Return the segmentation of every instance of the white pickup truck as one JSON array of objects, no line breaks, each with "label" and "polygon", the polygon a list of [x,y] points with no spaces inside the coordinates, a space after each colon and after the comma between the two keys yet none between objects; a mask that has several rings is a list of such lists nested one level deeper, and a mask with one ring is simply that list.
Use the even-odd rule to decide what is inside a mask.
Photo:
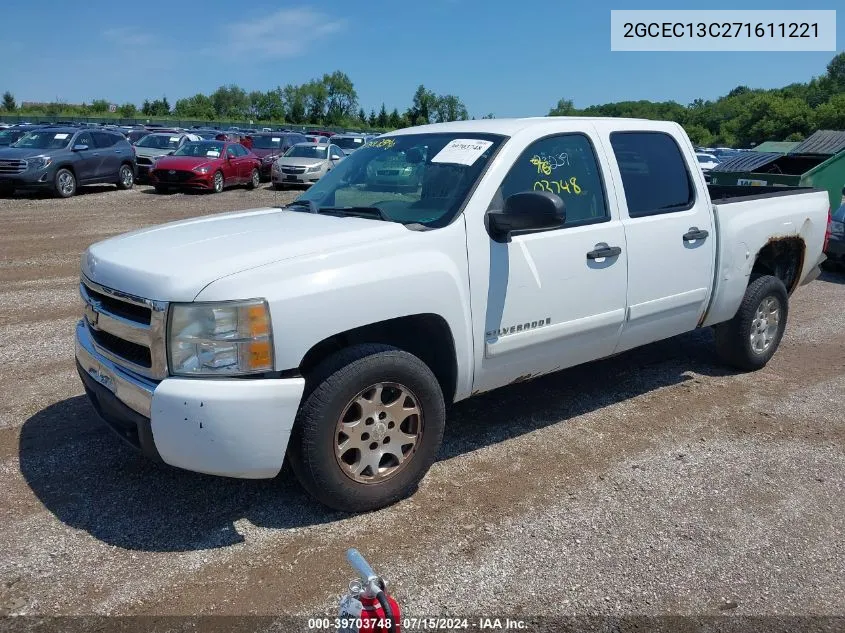
[{"label": "white pickup truck", "polygon": [[137,231],[92,245],[81,257],[81,286],[86,311],[76,330],[76,357],[81,378],[97,412],[122,437],[148,455],[183,469],[232,477],[273,478],[287,457],[301,484],[322,503],[345,511],[366,511],[387,505],[411,493],[434,461],[444,432],[446,404],[513,383],[614,354],[701,327],[714,326],[720,357],[735,367],[750,371],[764,366],[777,349],[786,325],[789,294],[818,275],[829,212],[827,192],[808,189],[707,187],[689,138],[678,124],[640,120],[559,117],[458,122],[403,129],[367,142],[289,206],[202,217]]}]

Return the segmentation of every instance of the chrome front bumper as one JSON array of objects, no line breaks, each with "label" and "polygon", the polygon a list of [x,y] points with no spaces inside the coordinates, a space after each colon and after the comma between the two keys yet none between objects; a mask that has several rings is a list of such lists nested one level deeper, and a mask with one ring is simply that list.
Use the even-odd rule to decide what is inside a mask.
[{"label": "chrome front bumper", "polygon": [[84,318],[77,323],[75,341],[75,353],[77,361],[85,372],[94,380],[115,395],[117,399],[134,411],[147,418],[151,418],[151,404],[154,391],[158,383],[130,372],[117,365],[98,352]]}]

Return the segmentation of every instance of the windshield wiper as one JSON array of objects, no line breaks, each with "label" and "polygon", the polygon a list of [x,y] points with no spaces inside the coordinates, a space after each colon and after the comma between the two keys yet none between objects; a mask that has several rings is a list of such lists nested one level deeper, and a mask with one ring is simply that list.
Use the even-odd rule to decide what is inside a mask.
[{"label": "windshield wiper", "polygon": [[314,201],[310,200],[296,200],[284,206],[283,208],[290,208],[301,207],[306,208],[308,212],[318,214],[320,210],[318,206]]},{"label": "windshield wiper", "polygon": [[354,206],[348,207],[320,207],[318,212],[331,215],[344,216],[349,216],[373,219],[378,219],[384,221],[391,221],[390,217],[383,211],[376,207]]}]

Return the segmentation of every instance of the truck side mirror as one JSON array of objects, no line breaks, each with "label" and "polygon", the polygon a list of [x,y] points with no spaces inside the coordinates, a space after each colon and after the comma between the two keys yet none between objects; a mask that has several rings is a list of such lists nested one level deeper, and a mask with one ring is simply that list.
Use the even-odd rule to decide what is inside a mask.
[{"label": "truck side mirror", "polygon": [[549,192],[529,191],[511,195],[505,201],[503,211],[489,211],[486,216],[487,220],[488,231],[493,239],[500,242],[509,242],[512,234],[556,229],[562,227],[566,219],[565,204],[561,197]]}]

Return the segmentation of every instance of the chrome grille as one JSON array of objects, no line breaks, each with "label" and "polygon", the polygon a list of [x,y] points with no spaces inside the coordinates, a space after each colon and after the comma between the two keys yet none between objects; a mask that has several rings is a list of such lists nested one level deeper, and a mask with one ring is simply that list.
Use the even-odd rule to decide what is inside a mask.
[{"label": "chrome grille", "polygon": [[26,160],[14,159],[0,159],[0,175],[10,175],[19,174],[26,171],[28,164]]},{"label": "chrome grille", "polygon": [[137,164],[140,165],[152,165],[152,161],[150,158],[142,156],[138,156],[136,159]]},{"label": "chrome grille", "polygon": [[157,380],[165,378],[167,374],[166,352],[164,339],[167,304],[130,295],[102,286],[83,277],[80,284],[80,294],[85,304],[85,323],[98,350],[113,362],[142,376]]},{"label": "chrome grille", "polygon": [[294,167],[282,166],[282,173],[296,174],[300,174],[305,173],[306,167]]}]

